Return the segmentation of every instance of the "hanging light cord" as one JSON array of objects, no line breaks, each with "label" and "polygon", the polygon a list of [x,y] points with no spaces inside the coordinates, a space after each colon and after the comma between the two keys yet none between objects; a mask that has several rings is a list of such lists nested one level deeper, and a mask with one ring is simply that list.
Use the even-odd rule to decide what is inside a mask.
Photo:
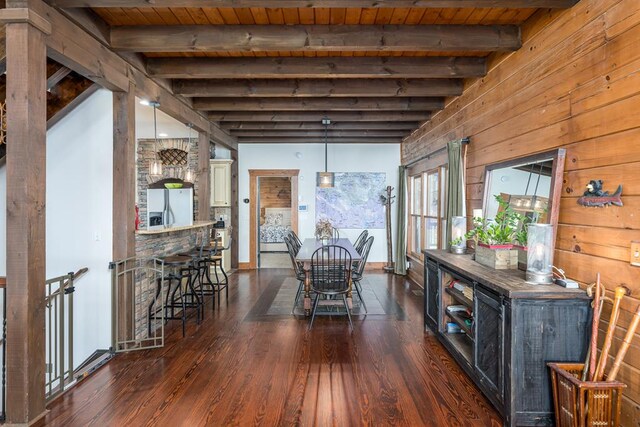
[{"label": "hanging light cord", "polygon": [[159,155],[158,150],[158,143],[157,130],[157,126],[156,109],[157,109],[156,105],[153,106],[154,122],[154,133],[155,145],[154,143],[155,149],[155,157],[157,160]]},{"label": "hanging light cord", "polygon": [[329,168],[327,166],[328,162],[328,144],[327,139],[328,125],[326,124],[324,124],[324,130],[325,150],[325,173],[329,172],[328,171],[327,169]]}]

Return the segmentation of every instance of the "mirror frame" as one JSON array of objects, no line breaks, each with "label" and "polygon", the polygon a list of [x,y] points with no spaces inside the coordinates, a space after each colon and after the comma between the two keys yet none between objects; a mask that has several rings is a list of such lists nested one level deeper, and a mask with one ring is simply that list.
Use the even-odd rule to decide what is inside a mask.
[{"label": "mirror frame", "polygon": [[543,152],[527,156],[520,157],[496,163],[490,164],[485,166],[483,197],[482,204],[483,217],[486,218],[488,197],[490,197],[489,190],[491,186],[491,174],[494,170],[524,164],[537,162],[548,159],[552,159],[551,186],[549,193],[549,219],[548,223],[553,225],[554,235],[554,242],[556,237],[561,191],[563,183],[563,178],[566,155],[566,149],[562,148]]}]

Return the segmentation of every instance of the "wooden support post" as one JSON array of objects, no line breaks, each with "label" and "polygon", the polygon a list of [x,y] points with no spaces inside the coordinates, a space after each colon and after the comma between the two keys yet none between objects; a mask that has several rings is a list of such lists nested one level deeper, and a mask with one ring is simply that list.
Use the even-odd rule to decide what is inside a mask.
[{"label": "wooden support post", "polygon": [[33,23],[27,9],[4,9],[18,12],[22,19],[15,18],[6,25],[7,77],[7,139],[11,145],[6,158],[7,182],[7,279],[6,293],[7,303],[7,345],[6,350],[7,388],[7,423],[27,425],[44,415],[45,408],[45,227],[46,149],[46,48],[41,20],[37,25]]},{"label": "wooden support post", "polygon": [[205,132],[199,132],[198,149],[198,162],[197,179],[198,185],[197,192],[198,208],[197,219],[201,221],[206,221],[211,219],[211,204],[210,183],[209,138],[209,134]]},{"label": "wooden support post", "polygon": [[[130,83],[128,92],[113,92],[113,188],[112,192],[113,202],[113,241],[112,245],[113,261],[117,261],[133,257],[135,253],[135,191],[136,187],[135,164],[135,85]],[[112,312],[112,316],[117,316],[117,327],[113,323],[112,330],[112,346],[116,349],[117,341],[130,340],[134,337],[130,327],[133,317],[134,310],[132,289],[125,286],[120,287],[117,292],[117,309]]]},{"label": "wooden support post", "polygon": [[238,175],[239,177],[238,168],[238,150],[231,150],[231,157],[233,161],[231,165],[231,221],[232,231],[231,235],[234,243],[231,248],[231,266],[234,270],[238,268],[238,242],[239,234],[238,230],[239,220],[239,208]]},{"label": "wooden support post", "polygon": [[135,166],[135,86],[131,83],[128,92],[113,92],[113,210],[113,260],[119,260],[135,256],[135,189],[136,185]]}]

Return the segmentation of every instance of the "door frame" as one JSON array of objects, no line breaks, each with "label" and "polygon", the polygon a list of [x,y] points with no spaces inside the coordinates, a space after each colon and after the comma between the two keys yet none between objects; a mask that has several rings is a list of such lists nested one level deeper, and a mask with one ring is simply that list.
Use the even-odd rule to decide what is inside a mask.
[{"label": "door frame", "polygon": [[258,225],[258,177],[291,177],[291,228],[297,235],[298,231],[298,183],[299,169],[249,169],[250,185],[250,222],[249,269],[257,269],[258,237],[257,233]]}]

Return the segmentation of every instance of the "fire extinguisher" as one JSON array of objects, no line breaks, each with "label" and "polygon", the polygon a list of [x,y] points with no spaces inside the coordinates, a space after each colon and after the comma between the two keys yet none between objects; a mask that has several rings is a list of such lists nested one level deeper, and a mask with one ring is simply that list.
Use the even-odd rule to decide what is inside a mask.
[{"label": "fire extinguisher", "polygon": [[137,204],[135,206],[135,230],[137,230],[139,229],[140,221],[139,212],[139,208]]}]

